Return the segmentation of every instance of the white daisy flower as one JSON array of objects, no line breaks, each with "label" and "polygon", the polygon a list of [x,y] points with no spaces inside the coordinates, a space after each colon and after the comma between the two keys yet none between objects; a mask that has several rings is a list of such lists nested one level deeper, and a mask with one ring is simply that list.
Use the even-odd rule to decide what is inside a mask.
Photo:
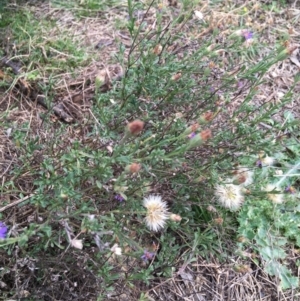
[{"label": "white daisy flower", "polygon": [[155,195],[151,195],[147,197],[145,197],[143,203],[144,207],[146,207],[147,211],[147,213],[145,219],[146,224],[150,230],[152,230],[156,232],[165,226],[166,221],[169,217],[167,205],[162,199],[161,196]]},{"label": "white daisy flower", "polygon": [[282,194],[277,186],[272,184],[268,184],[264,190],[272,193],[268,193],[267,196],[272,202],[276,204],[280,204],[284,202],[284,195]]},{"label": "white daisy flower", "polygon": [[225,184],[223,185],[216,185],[215,191],[215,195],[221,205],[232,210],[236,210],[240,207],[244,200],[244,199],[241,186],[236,185],[232,184]]}]

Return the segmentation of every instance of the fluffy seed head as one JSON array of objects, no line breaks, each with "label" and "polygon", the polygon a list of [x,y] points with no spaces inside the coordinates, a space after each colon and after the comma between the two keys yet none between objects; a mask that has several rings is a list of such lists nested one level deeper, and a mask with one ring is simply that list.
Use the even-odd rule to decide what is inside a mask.
[{"label": "fluffy seed head", "polygon": [[280,190],[276,186],[272,184],[268,184],[265,189],[265,191],[269,192],[271,192],[267,194],[267,196],[272,202],[276,204],[280,204],[284,202],[284,195],[280,193]]},{"label": "fluffy seed head", "polygon": [[215,195],[217,199],[221,205],[232,210],[236,210],[240,207],[244,200],[244,198],[240,186],[231,184],[225,184],[223,185],[217,185],[215,191]]},{"label": "fluffy seed head", "polygon": [[127,128],[129,132],[133,135],[137,135],[143,130],[144,126],[144,122],[140,120],[135,120],[133,121],[129,123],[128,122]]},{"label": "fluffy seed head", "polygon": [[275,160],[273,157],[265,156],[267,157],[265,157],[261,159],[262,165],[263,166],[272,166],[274,164]]},{"label": "fluffy seed head", "polygon": [[155,195],[151,195],[143,199],[144,200],[143,204],[146,209],[147,209],[147,213],[145,219],[146,224],[150,230],[152,230],[156,232],[165,226],[166,221],[168,218],[168,211],[166,202],[162,200],[161,196]]}]

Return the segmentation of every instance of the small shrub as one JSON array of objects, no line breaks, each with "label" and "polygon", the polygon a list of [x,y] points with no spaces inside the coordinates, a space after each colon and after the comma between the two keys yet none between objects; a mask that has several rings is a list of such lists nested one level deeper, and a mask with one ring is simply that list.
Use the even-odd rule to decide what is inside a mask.
[{"label": "small shrub", "polygon": [[[10,255],[17,244],[30,256],[37,257],[45,251],[55,257],[59,252],[70,253],[71,261],[85,251],[89,255],[88,269],[101,279],[100,297],[113,290],[116,279],[120,279],[130,286],[136,281],[149,282],[155,275],[169,277],[185,263],[190,262],[199,255],[208,258],[213,254],[223,261],[230,252],[228,241],[233,241],[237,232],[244,243],[238,243],[241,251],[250,246],[261,255],[268,273],[280,277],[282,289],[298,286],[297,280],[285,264],[286,253],[284,248],[293,243],[299,247],[298,223],[299,211],[294,197],[284,194],[285,202],[276,205],[269,195],[279,196],[288,185],[295,185],[292,176],[299,166],[297,162],[292,165],[271,127],[264,127],[292,96],[292,90],[287,93],[280,104],[267,103],[260,105],[256,99],[267,71],[275,64],[288,57],[290,50],[283,46],[256,63],[250,63],[246,58],[252,48],[254,55],[256,44],[244,43],[253,37],[244,31],[228,36],[223,43],[218,43],[221,34],[216,27],[210,38],[186,45],[182,27],[187,26],[197,31],[189,13],[185,13],[173,18],[168,27],[164,26],[162,15],[157,10],[157,30],[151,30],[143,20],[136,22],[134,4],[128,0],[129,15],[128,28],[133,42],[127,54],[122,46],[117,59],[125,70],[123,78],[114,84],[112,89],[103,95],[97,89],[92,108],[93,118],[88,120],[83,134],[71,138],[65,133],[71,129],[83,129],[78,125],[59,125],[51,139],[38,147],[33,137],[20,130],[14,132],[12,138],[18,148],[22,165],[13,169],[3,186],[2,192],[18,191],[18,179],[25,174],[30,174],[32,180],[31,193],[26,200],[35,210],[37,218],[16,231],[9,230],[8,237],[0,243]],[[276,153],[276,162],[288,170],[278,182],[273,181],[275,168],[268,155]],[[40,164],[33,165],[31,160],[36,150],[41,150],[43,154]],[[291,121],[283,126],[275,125],[280,130],[296,125]],[[272,182],[279,190],[263,190]],[[63,51],[66,44],[58,42],[59,49]],[[93,9],[96,1],[86,1]]]}]

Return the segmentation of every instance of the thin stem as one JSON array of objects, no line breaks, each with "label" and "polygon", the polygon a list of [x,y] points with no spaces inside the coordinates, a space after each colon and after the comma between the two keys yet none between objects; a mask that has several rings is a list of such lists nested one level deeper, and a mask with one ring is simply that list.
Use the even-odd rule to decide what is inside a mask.
[{"label": "thin stem", "polygon": [[276,185],[277,186],[279,187],[282,183],[289,175],[293,174],[295,170],[297,170],[300,166],[300,161],[292,168],[278,181]]}]

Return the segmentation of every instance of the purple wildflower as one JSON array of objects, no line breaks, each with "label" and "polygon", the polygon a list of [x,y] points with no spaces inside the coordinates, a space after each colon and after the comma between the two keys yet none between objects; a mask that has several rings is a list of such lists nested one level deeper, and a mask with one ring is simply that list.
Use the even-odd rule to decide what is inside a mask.
[{"label": "purple wildflower", "polygon": [[239,80],[237,83],[238,88],[240,88],[240,89],[244,87],[245,86],[245,82],[243,80]]},{"label": "purple wildflower", "polygon": [[257,160],[256,162],[256,166],[260,168],[262,168],[262,161],[261,160]]},{"label": "purple wildflower", "polygon": [[5,224],[1,222],[0,223],[0,239],[5,239],[7,234],[8,229],[6,225],[5,227]]},{"label": "purple wildflower", "polygon": [[150,252],[146,250],[144,250],[144,252],[142,256],[141,255],[141,259],[145,262],[149,261],[147,260],[152,260],[154,258],[155,254],[155,253]]},{"label": "purple wildflower", "polygon": [[118,194],[113,198],[120,202],[123,202],[124,200],[124,198],[119,194]]},{"label": "purple wildflower", "polygon": [[217,89],[213,87],[209,87],[211,88],[209,89],[211,93],[217,94],[218,95],[222,95],[223,93],[223,91],[221,90],[217,90]]},{"label": "purple wildflower", "polygon": [[292,194],[295,194],[296,192],[296,190],[293,186],[289,185],[285,188],[285,192]]},{"label": "purple wildflower", "polygon": [[248,31],[244,31],[243,33],[243,37],[244,35],[245,40],[249,40],[253,38],[253,33],[252,32],[247,30]]},{"label": "purple wildflower", "polygon": [[189,138],[191,139],[197,135],[195,134],[197,133],[193,132],[189,134],[188,137]]}]

